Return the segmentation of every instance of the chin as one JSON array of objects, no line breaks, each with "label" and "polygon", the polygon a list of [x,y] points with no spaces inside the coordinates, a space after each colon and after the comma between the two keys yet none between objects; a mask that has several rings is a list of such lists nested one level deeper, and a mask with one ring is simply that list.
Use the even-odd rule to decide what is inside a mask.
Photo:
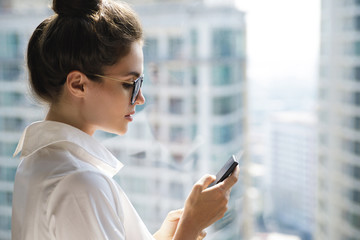
[{"label": "chin", "polygon": [[127,125],[126,127],[118,128],[119,129],[114,129],[113,133],[119,135],[125,135],[127,133],[128,129]]},{"label": "chin", "polygon": [[126,127],[123,127],[113,128],[112,127],[106,128],[101,129],[106,132],[118,135],[125,135],[128,130],[128,129],[127,125]]}]

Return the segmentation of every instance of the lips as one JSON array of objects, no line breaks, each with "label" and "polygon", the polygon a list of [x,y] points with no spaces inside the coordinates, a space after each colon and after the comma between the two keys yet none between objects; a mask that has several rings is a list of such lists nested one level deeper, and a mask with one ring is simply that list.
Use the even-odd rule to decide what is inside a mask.
[{"label": "lips", "polygon": [[130,113],[126,115],[125,114],[125,118],[130,121],[134,120],[133,119],[133,116],[131,116],[135,114],[135,111],[134,111]]}]

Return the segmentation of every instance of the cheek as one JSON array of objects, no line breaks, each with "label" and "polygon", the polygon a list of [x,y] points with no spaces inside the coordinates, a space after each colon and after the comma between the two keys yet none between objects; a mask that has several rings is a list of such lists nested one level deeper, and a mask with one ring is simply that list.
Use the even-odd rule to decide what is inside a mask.
[{"label": "cheek", "polygon": [[131,91],[128,90],[118,86],[113,86],[111,89],[111,87],[100,92],[99,93],[93,100],[94,100],[94,104],[98,107],[100,112],[109,113],[114,113],[112,114],[120,113],[128,108],[128,103],[130,103],[130,99]]},{"label": "cheek", "polygon": [[[88,105],[89,110],[99,115],[106,115],[119,113],[120,115],[122,111],[127,111],[130,103],[131,89],[125,89],[120,85],[111,83],[96,89],[91,89],[89,98],[90,102],[89,107]],[[100,118],[102,116],[97,116]]]}]

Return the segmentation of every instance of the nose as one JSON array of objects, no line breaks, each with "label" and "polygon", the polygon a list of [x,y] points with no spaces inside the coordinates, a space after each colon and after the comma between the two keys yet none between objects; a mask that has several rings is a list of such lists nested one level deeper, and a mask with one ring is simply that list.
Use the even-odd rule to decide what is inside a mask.
[{"label": "nose", "polygon": [[143,105],[145,102],[145,98],[143,94],[142,95],[142,90],[140,89],[137,97],[135,101],[135,104],[138,105]]}]

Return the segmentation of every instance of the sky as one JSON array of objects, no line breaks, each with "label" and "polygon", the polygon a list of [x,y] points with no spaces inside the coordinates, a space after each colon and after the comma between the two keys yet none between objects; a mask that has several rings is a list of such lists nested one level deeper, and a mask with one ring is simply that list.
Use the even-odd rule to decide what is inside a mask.
[{"label": "sky", "polygon": [[246,12],[247,34],[248,79],[263,84],[272,84],[288,78],[294,79],[294,81],[301,79],[306,82],[312,83],[316,80],[318,59],[320,11],[320,0],[236,0],[239,7]]}]

